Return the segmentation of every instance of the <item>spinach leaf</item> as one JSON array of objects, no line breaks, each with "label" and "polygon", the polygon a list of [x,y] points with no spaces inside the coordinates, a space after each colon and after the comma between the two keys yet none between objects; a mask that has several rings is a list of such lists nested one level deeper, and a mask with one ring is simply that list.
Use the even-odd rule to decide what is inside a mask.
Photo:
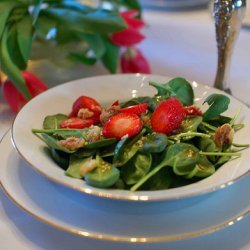
[{"label": "spinach leaf", "polygon": [[229,106],[230,101],[229,97],[226,96],[221,94],[212,94],[206,98],[203,104],[206,103],[210,106],[206,112],[204,113],[203,114],[203,120],[205,121],[210,120],[216,117],[228,109],[228,104]]},{"label": "spinach leaf", "polygon": [[[202,121],[202,117],[198,116],[189,116],[185,118],[184,119],[180,127],[181,133],[193,132],[197,132],[197,130]],[[187,137],[183,137],[182,140],[189,140],[195,136],[185,136]]]},{"label": "spinach leaf", "polygon": [[188,165],[178,166],[178,167],[174,165],[173,167],[173,171],[176,175],[180,175],[181,176],[186,175],[188,174],[194,170],[196,165],[194,164],[190,164],[192,165]]},{"label": "spinach leaf", "polygon": [[92,142],[86,145],[84,148],[89,149],[95,149],[103,147],[109,146],[115,143],[116,141],[116,139],[114,138],[106,138],[108,139],[103,138],[99,140],[98,141]]},{"label": "spinach leaf", "polygon": [[71,156],[67,153],[57,150],[54,148],[50,148],[50,154],[52,158],[62,169],[66,170],[68,168],[69,164],[69,156]]},{"label": "spinach leaf", "polygon": [[196,164],[194,169],[187,174],[186,177],[188,179],[190,179],[194,177],[205,178],[211,175],[215,172],[215,168],[213,164],[208,160],[206,156],[202,155],[201,154],[200,159],[197,164]]},{"label": "spinach leaf", "polygon": [[[219,152],[219,150],[215,144],[215,142],[210,138],[200,138],[198,142],[198,147],[201,151],[206,152]],[[208,159],[212,161],[213,162],[215,162],[217,158],[217,156],[208,156]]]},{"label": "spinach leaf", "polygon": [[137,189],[149,179],[153,176],[164,167],[170,166],[176,169],[179,168],[179,169],[191,166],[191,165],[196,164],[199,160],[200,156],[199,154],[199,150],[194,146],[190,144],[184,143],[177,143],[179,144],[174,144],[168,147],[168,148],[163,156],[163,157],[162,161],[145,176],[141,179],[133,186],[132,186],[130,190],[133,191],[137,190]]},{"label": "spinach leaf", "polygon": [[44,141],[48,146],[48,147],[56,149],[60,151],[62,151],[66,153],[73,153],[76,151],[72,151],[64,147],[59,145],[58,143],[59,141],[53,137],[47,134],[42,134],[42,136],[44,140]]},{"label": "spinach leaf", "polygon": [[134,184],[144,176],[146,175],[149,170],[151,166],[152,160],[151,154],[149,153],[137,153],[130,161],[121,168],[121,174],[123,179],[127,185],[131,185]]},{"label": "spinach leaf", "polygon": [[90,172],[85,174],[84,176],[86,183],[92,186],[100,188],[106,188],[110,187],[116,183],[119,179],[120,175],[120,171],[110,163],[104,161],[101,157],[97,155],[96,159],[98,163],[98,166],[94,170]]},{"label": "spinach leaf", "polygon": [[43,129],[56,129],[60,128],[60,123],[68,119],[68,116],[67,116],[63,114],[54,114],[56,115],[52,115],[46,116],[43,122]]},{"label": "spinach leaf", "polygon": [[168,139],[166,135],[165,134],[157,133],[153,133],[148,135],[143,139],[143,145],[141,149],[139,150],[146,152],[155,153],[159,153],[163,151],[166,147],[168,143]]},{"label": "spinach leaf", "polygon": [[186,79],[178,77],[179,78],[175,78],[164,84],[159,84],[154,82],[150,82],[149,84],[157,89],[158,93],[157,94],[158,100],[161,95],[165,99],[166,99],[170,97],[175,97],[179,99],[182,103],[185,106],[189,106],[193,104],[194,98],[194,94],[193,89],[191,85]]},{"label": "spinach leaf", "polygon": [[187,80],[183,78],[178,77],[171,80],[167,83],[170,88],[175,94],[177,98],[181,101],[184,106],[189,106],[193,104],[194,100],[194,94],[193,89],[191,85]]},{"label": "spinach leaf", "polygon": [[80,148],[73,154],[79,158],[84,158],[88,157],[93,156],[96,154],[97,150],[95,149],[87,149],[84,147],[82,148]]},{"label": "spinach leaf", "polygon": [[147,103],[148,105],[148,109],[152,112],[153,112],[158,104],[158,102],[154,97],[144,96],[142,97],[137,97],[133,98],[130,100],[126,102],[122,103],[121,104],[121,108],[123,108],[139,104],[143,103]]},{"label": "spinach leaf", "polygon": [[137,152],[141,147],[141,144],[139,144],[143,142],[138,143],[138,142],[142,137],[146,130],[147,129],[142,129],[140,133],[134,137],[132,138],[128,138],[126,137],[119,141],[116,146],[114,153],[113,164],[116,166],[121,166],[127,163]]},{"label": "spinach leaf", "polygon": [[92,157],[84,158],[79,158],[74,155],[71,155],[70,157],[69,166],[65,173],[65,174],[74,178],[82,179],[81,170],[80,172],[81,167],[89,161],[92,160]]},{"label": "spinach leaf", "polygon": [[173,174],[170,168],[162,168],[162,169],[149,179],[141,188],[143,190],[159,190],[168,189],[173,181]]},{"label": "spinach leaf", "polygon": [[167,150],[164,158],[160,165],[164,166],[168,166],[175,167],[175,168],[189,166],[198,162],[200,156],[199,153],[199,149],[194,146],[190,144],[184,143],[178,143],[170,146],[169,146]]}]

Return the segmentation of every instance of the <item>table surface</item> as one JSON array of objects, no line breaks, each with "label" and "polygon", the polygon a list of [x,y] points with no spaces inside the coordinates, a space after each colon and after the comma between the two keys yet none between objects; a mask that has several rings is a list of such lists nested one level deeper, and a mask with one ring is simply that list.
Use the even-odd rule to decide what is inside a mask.
[{"label": "table surface", "polygon": [[[211,13],[207,9],[181,12],[147,11],[143,14],[148,27],[144,30],[147,39],[139,46],[149,60],[152,67],[152,73],[156,74],[172,76],[181,76],[205,84],[212,86],[216,69],[216,49],[214,25]],[[211,234],[191,239],[168,243],[136,245],[102,241],[84,238],[61,231],[38,221],[15,206],[0,189],[0,223],[1,249],[71,249],[72,245],[76,249],[160,249],[202,249],[222,249],[250,249],[250,239],[249,235],[250,227],[250,216],[232,226]],[[232,68],[230,79],[233,95],[250,106],[249,92],[250,94],[250,76],[249,72],[250,66],[250,31],[242,30],[238,40],[236,46],[233,56]],[[0,90],[0,139],[9,128],[15,116],[10,110],[6,104]],[[86,77],[84,76],[103,74],[108,73],[99,65],[79,76]]]}]

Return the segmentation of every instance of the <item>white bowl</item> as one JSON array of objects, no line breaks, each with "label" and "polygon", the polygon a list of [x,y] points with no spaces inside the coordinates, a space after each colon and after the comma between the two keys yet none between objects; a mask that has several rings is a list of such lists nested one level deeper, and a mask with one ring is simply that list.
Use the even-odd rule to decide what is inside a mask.
[{"label": "white bowl", "polygon": [[[31,132],[32,128],[41,128],[45,116],[60,113],[69,114],[74,100],[81,95],[86,95],[94,98],[102,104],[107,105],[111,103],[115,100],[127,100],[133,97],[139,96],[152,95],[156,93],[153,87],[148,85],[149,79],[161,83],[167,82],[171,78],[164,76],[145,75],[137,74],[129,75],[111,75],[86,78],[74,81],[52,88],[33,99],[19,112],[13,124],[12,131],[12,138],[15,146],[20,155],[28,162],[30,166],[51,180],[79,191],[102,197],[125,200],[138,200],[142,201],[167,200],[182,198],[210,192],[223,188],[231,184],[242,176],[250,172],[250,149],[242,150],[242,156],[225,164],[220,168],[211,176],[196,183],[181,187],[167,190],[155,191],[139,191],[133,192],[125,190],[100,189],[89,186],[82,180],[72,178],[65,175],[63,170],[56,165],[53,160],[44,153],[44,143]],[[250,111],[244,104],[230,96],[231,101],[229,110],[224,115],[234,116],[238,108],[243,107],[239,119],[239,120],[245,124],[245,128],[236,133],[235,142],[240,143],[250,143],[249,130],[250,132]],[[203,100],[212,93],[222,93],[221,91],[193,82],[192,83],[196,97],[195,101],[198,106],[202,106]]]}]

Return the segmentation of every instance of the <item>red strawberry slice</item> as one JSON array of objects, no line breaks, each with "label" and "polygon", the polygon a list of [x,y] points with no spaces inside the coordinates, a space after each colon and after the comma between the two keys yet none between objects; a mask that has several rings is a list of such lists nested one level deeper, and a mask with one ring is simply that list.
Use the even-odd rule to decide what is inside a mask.
[{"label": "red strawberry slice", "polygon": [[72,111],[70,115],[70,117],[77,117],[78,111],[82,108],[88,109],[94,113],[94,114],[92,118],[95,120],[95,124],[98,123],[99,123],[99,117],[101,113],[101,105],[94,99],[90,97],[86,96],[80,96],[73,104]]},{"label": "red strawberry slice", "polygon": [[103,136],[109,138],[114,138],[114,137],[119,140],[124,136],[127,135],[130,137],[134,136],[138,134],[142,128],[143,125],[141,120],[138,115],[129,113],[120,113],[113,116],[104,124],[103,129]]},{"label": "red strawberry slice", "polygon": [[186,116],[202,116],[202,112],[199,107],[195,106],[186,106],[188,107],[184,107],[184,111]]},{"label": "red strawberry slice", "polygon": [[78,117],[73,117],[71,118],[70,118],[64,121],[60,124],[60,128],[73,128],[80,129],[84,128],[89,127],[94,124],[94,120],[89,118],[87,119],[82,119]]},{"label": "red strawberry slice", "polygon": [[147,103],[143,103],[141,104],[135,105],[124,108],[120,110],[123,113],[131,113],[139,115],[141,115],[141,114],[146,112],[148,107],[148,104]]},{"label": "red strawberry slice", "polygon": [[179,127],[181,124],[183,120],[184,116],[184,109],[181,103],[178,99],[174,98],[169,98],[159,104],[153,113],[151,119],[151,124],[154,131],[162,133],[169,134]]}]

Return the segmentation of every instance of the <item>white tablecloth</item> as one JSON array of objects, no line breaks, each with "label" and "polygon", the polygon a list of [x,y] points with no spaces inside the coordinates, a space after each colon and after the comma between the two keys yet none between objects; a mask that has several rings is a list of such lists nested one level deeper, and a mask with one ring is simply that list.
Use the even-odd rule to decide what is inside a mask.
[{"label": "white tablecloth", "polygon": [[[214,26],[212,17],[210,12],[206,10],[198,10],[190,12],[167,12],[147,11],[145,14],[145,19],[148,25],[145,31],[147,38],[140,46],[144,53],[148,58],[152,66],[152,73],[171,76],[180,76],[212,86],[215,74],[216,66],[216,48]],[[235,225],[212,234],[207,235],[192,239],[169,243],[136,245],[138,244],[126,244],[106,242],[83,238],[63,232],[42,223],[28,215],[15,206],[0,189],[0,250],[15,249],[90,249],[96,250],[101,249],[183,249],[230,249],[234,250],[243,249],[250,249],[250,216],[239,222]],[[230,80],[231,85],[234,96],[246,103],[250,106],[249,92],[250,94],[250,61],[249,57],[250,53],[250,31],[242,30],[234,52]],[[0,92],[0,139],[11,125],[14,115],[9,109]],[[106,71],[102,69],[97,68],[93,73],[98,75]]]}]

